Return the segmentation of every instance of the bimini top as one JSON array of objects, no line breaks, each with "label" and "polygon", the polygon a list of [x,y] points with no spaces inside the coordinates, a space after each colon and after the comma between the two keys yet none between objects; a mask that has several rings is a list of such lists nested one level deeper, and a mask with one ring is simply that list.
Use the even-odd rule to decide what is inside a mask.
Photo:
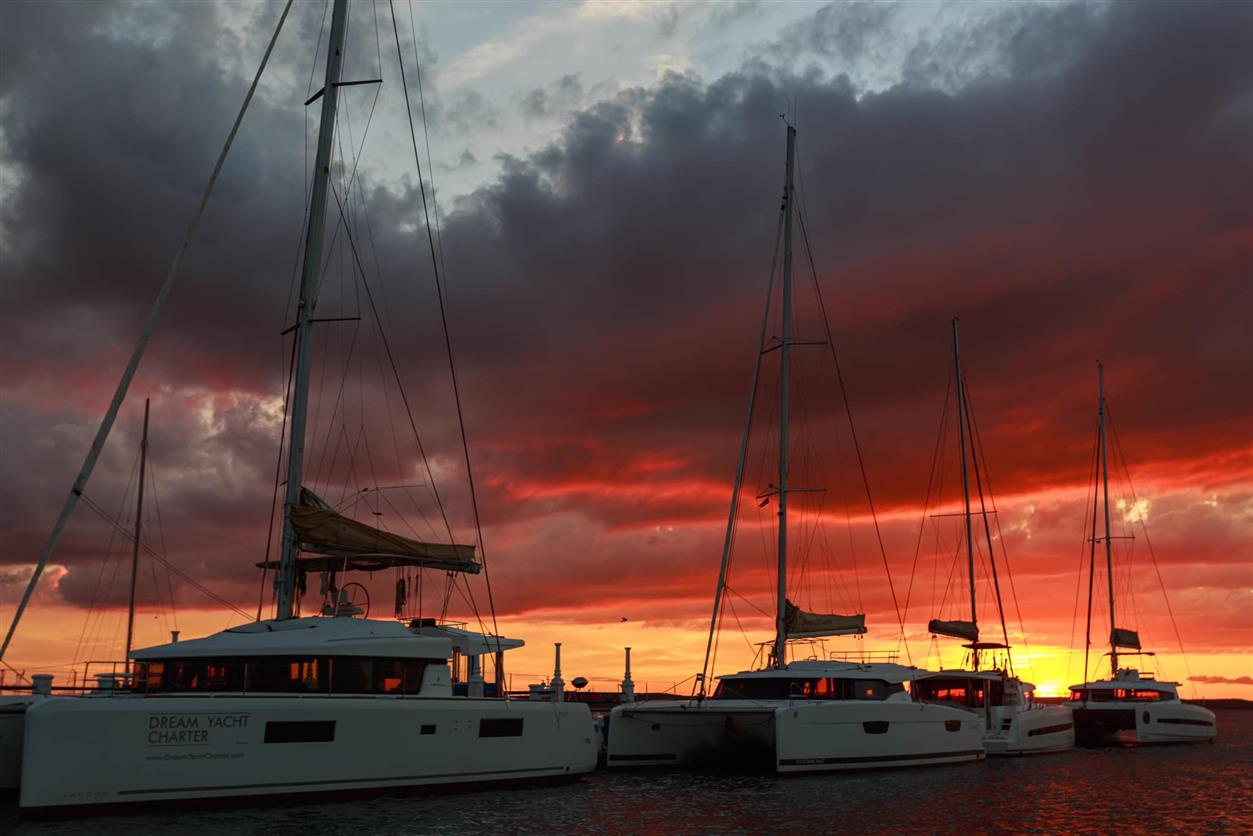
[{"label": "bimini top", "polygon": [[140,649],[131,653],[131,658],[138,661],[155,661],[182,658],[202,659],[263,656],[314,656],[439,659],[448,659],[453,645],[447,637],[418,636],[399,622],[348,618],[305,617],[296,619],[259,621],[231,628],[206,637]]},{"label": "bimini top", "polygon": [[789,663],[785,668],[742,672],[716,677],[720,680],[741,680],[783,678],[794,679],[797,675],[851,679],[863,679],[882,680],[892,684],[908,682],[926,675],[926,671],[893,663],[862,663],[839,661],[803,660]]},{"label": "bimini top", "polygon": [[[481,571],[481,564],[475,559],[475,548],[471,545],[426,543],[388,532],[344,516],[307,488],[302,488],[300,503],[292,507],[289,518],[302,550],[319,555],[298,560],[297,571],[313,572],[355,570],[371,572],[401,566],[417,567],[476,574]],[[279,569],[279,561],[258,563],[258,568]]]}]

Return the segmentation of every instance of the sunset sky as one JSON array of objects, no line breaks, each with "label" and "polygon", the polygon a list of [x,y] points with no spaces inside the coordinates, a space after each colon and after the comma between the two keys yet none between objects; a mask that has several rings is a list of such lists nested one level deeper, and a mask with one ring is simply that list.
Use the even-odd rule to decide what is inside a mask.
[{"label": "sunset sky", "polygon": [[[786,114],[799,128],[799,198],[883,538],[880,552],[826,347],[798,349],[795,478],[827,492],[798,501],[791,593],[806,610],[867,613],[868,636],[826,647],[897,650],[916,665],[958,664],[957,641],[929,639],[928,618],[964,618],[955,516],[959,501],[954,418],[935,458],[951,364],[950,319],[960,316],[963,360],[998,513],[997,560],[1008,557],[1007,615],[1019,673],[1054,694],[1081,680],[1097,361],[1103,362],[1120,455],[1111,490],[1118,546],[1119,626],[1139,629],[1157,675],[1186,683],[1185,696],[1253,697],[1253,3],[980,3],[413,3],[388,3],[354,0],[343,77],[384,82],[342,89],[335,176],[451,529],[460,543],[476,540],[396,52],[400,39],[428,185],[436,183],[450,326],[499,629],[529,642],[512,663],[515,688],[551,671],[551,641],[563,641],[563,672],[611,690],[630,644],[637,687],[665,688],[700,671],[779,208]],[[0,625],[6,627],[102,415],[281,11],[282,3],[17,3],[0,14]],[[295,4],[86,496],[130,527],[143,400],[153,399],[147,541],[188,575],[248,613],[256,611],[279,444],[300,230],[318,109],[303,106],[324,70],[323,2]],[[317,315],[362,320],[318,326],[306,484],[358,517],[410,536],[447,540],[352,252],[340,235],[329,248]],[[121,655],[129,546],[80,504],[4,661],[28,672]],[[766,358],[717,662],[721,674],[751,663],[750,645],[771,638],[773,508],[752,500],[770,484],[778,352]],[[144,557],[140,569],[139,645],[212,632],[242,619]],[[798,237],[796,328],[805,339],[826,339]],[[391,573],[371,579],[372,616],[391,615]],[[984,635],[995,631],[985,567],[977,573]],[[413,62],[419,56],[433,167],[428,165]],[[442,578],[430,577],[423,614],[438,610]],[[478,623],[459,592],[449,615]],[[363,487],[418,485],[350,501]],[[944,485],[927,502],[933,456]],[[488,627],[483,578],[470,583]],[[1109,634],[1098,597],[1093,635]],[[906,618],[903,647],[892,590]]]}]

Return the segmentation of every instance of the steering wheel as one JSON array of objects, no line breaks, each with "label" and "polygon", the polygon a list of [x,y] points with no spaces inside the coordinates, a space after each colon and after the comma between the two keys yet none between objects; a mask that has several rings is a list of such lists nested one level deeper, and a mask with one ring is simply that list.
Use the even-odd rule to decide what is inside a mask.
[{"label": "steering wheel", "polygon": [[359,610],[363,617],[368,617],[370,606],[370,599],[368,591],[363,585],[357,582],[350,582],[342,586],[337,594],[336,610],[346,609]]}]

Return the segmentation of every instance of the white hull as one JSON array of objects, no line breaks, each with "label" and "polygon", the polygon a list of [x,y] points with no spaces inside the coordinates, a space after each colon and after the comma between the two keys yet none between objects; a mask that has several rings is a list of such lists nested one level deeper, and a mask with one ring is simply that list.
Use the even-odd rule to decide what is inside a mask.
[{"label": "white hull", "polygon": [[14,792],[19,787],[26,712],[28,707],[38,698],[30,695],[0,695],[0,792]]},{"label": "white hull", "polygon": [[729,765],[732,761],[751,759],[755,764],[781,773],[838,771],[958,763],[980,760],[984,757],[979,721],[969,712],[944,706],[892,701],[825,701],[776,703],[730,700],[640,703],[616,707],[610,717],[607,764],[611,767]]},{"label": "white hull", "polygon": [[1122,701],[1074,703],[1074,710],[1079,738],[1084,745],[1186,743],[1214,741],[1216,735],[1215,714],[1205,708],[1176,701],[1153,703]]},{"label": "white hull", "polygon": [[597,746],[591,717],[586,705],[469,698],[276,696],[222,696],[212,697],[108,697],[45,701],[27,711],[20,794],[21,809],[34,812],[76,807],[284,795],[322,795],[419,787],[562,778],[590,772],[596,766]]},{"label": "white hull", "polygon": [[1072,709],[1067,705],[1048,705],[1036,704],[1029,707],[1005,706],[993,707],[990,719],[990,726],[985,730],[984,745],[989,755],[1016,755],[1058,752],[1072,749],[1075,744],[1075,724]]}]

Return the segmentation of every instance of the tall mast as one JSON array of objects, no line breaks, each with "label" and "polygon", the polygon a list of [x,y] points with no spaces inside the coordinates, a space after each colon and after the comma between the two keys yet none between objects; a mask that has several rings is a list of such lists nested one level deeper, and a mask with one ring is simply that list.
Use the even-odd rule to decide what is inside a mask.
[{"label": "tall mast", "polygon": [[325,218],[326,196],[347,13],[347,0],[335,0],[328,49],[317,147],[306,238],[295,334],[296,346],[292,415],[284,512],[283,549],[275,582],[277,597],[277,618],[292,619],[295,608],[296,557],[298,550],[298,542],[289,514],[300,498],[312,346],[312,315],[316,302]]},{"label": "tall mast", "polygon": [[149,414],[150,400],[145,398],[145,404],[140,453],[139,478],[137,496],[137,505],[133,541],[126,641],[124,659],[126,672],[130,672],[130,654],[133,644],[137,569],[140,546],[148,438]]},{"label": "tall mast", "polygon": [[[955,371],[955,379],[963,492],[970,595],[971,622],[977,627],[975,571],[967,453],[965,407],[965,393],[960,362],[958,331],[958,318],[954,317],[952,321],[953,344]],[[974,669],[978,670],[979,659],[977,649],[973,651]]]},{"label": "tall mast", "polygon": [[788,124],[784,203],[785,207],[783,250],[782,315],[780,396],[779,467],[778,501],[779,499],[777,606],[775,650],[775,664],[778,669],[786,666],[786,600],[787,584],[786,563],[787,551],[788,443],[789,412],[792,267],[792,235],[794,208],[793,202],[794,190],[793,182],[796,130]]},{"label": "tall mast", "polygon": [[1105,531],[1105,546],[1107,562],[1107,572],[1110,618],[1111,675],[1116,678],[1118,667],[1117,645],[1115,639],[1115,616],[1111,529],[1110,524],[1109,483],[1107,445],[1106,406],[1103,377],[1103,366],[1098,362],[1098,372],[1100,403],[1099,411],[1100,419],[1100,440],[1102,464]]}]

